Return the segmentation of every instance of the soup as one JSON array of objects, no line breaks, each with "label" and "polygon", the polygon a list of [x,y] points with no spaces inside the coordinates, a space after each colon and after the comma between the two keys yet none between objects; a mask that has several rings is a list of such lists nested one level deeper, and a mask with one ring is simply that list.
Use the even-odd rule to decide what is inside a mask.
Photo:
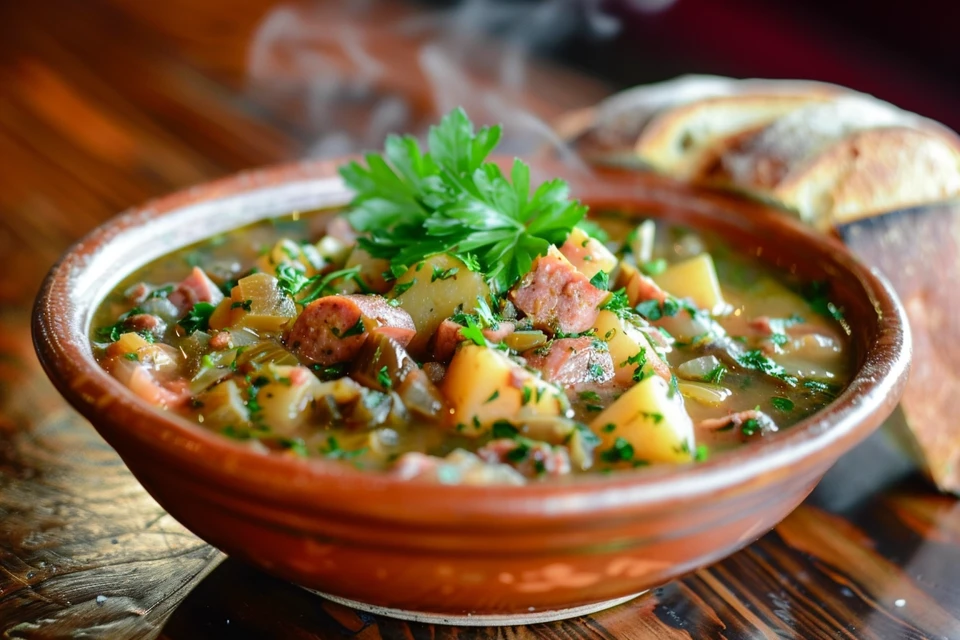
[{"label": "soup", "polygon": [[[499,188],[509,181],[482,159],[416,156],[407,138],[387,142],[392,179],[373,156],[344,168],[344,176],[359,195],[348,210],[293,214],[222,235],[157,260],[132,274],[100,305],[91,338],[100,364],[139,397],[267,454],[334,459],[367,470],[445,483],[520,484],[543,478],[696,461],[786,428],[827,405],[849,380],[848,327],[822,284],[794,283],[705,233],[608,211],[593,212],[589,220],[556,180],[541,187],[528,199],[522,167],[511,171],[516,197]],[[464,140],[483,141],[494,133],[470,128]],[[463,125],[456,113],[445,118],[437,130]],[[420,162],[404,166],[397,154],[403,149]],[[431,136],[431,152],[444,142]]]}]

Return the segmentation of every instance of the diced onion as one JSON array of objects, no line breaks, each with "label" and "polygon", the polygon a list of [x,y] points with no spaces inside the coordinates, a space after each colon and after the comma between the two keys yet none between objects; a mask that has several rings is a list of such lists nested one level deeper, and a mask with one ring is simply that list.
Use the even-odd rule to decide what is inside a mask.
[{"label": "diced onion", "polygon": [[722,404],[732,395],[732,391],[724,387],[716,385],[700,382],[682,381],[678,383],[678,388],[682,396],[687,399],[695,401],[699,403],[711,406],[717,406]]},{"label": "diced onion", "polygon": [[676,372],[679,377],[689,380],[701,381],[708,377],[721,364],[718,358],[712,355],[708,355],[692,359],[681,364],[676,368]]}]

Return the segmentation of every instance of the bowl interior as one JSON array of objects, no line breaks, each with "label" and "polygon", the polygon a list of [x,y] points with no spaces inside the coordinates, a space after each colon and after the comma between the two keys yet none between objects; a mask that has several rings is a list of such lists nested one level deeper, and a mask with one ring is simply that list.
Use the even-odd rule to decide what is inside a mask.
[{"label": "bowl interior", "polygon": [[[63,394],[115,445],[134,442],[188,472],[257,498],[307,509],[337,510],[373,518],[445,522],[447,513],[457,513],[460,522],[490,523],[489,518],[512,514],[518,527],[538,517],[581,519],[612,510],[629,511],[676,501],[688,501],[771,481],[801,464],[824,467],[865,436],[893,409],[905,379],[909,361],[909,335],[902,308],[883,279],[856,261],[838,241],[815,233],[777,212],[727,196],[694,190],[655,176],[608,172],[590,175],[574,174],[561,167],[550,167],[548,173],[565,175],[575,194],[594,208],[611,208],[707,229],[773,267],[812,280],[830,280],[833,298],[842,308],[853,331],[851,340],[857,364],[851,385],[825,410],[770,438],[716,456],[704,463],[679,467],[663,466],[606,476],[585,476],[516,487],[427,486],[354,470],[348,466],[321,460],[299,461],[259,454],[175,415],[155,409],[128,392],[95,363],[88,337],[92,315],[100,301],[123,277],[157,257],[206,238],[268,217],[346,204],[350,196],[338,178],[333,163],[316,162],[252,172],[169,196],[114,218],[72,248],[52,270],[37,300],[33,335],[43,366]],[[406,513],[401,506],[414,497],[421,506],[416,514]],[[367,497],[382,496],[372,505]]]}]

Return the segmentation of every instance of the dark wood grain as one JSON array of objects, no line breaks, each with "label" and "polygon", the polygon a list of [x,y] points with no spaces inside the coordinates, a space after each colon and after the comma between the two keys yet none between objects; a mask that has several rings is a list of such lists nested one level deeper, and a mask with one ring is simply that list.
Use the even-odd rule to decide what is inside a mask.
[{"label": "dark wood grain", "polygon": [[[86,0],[82,8],[68,0],[0,4],[0,253],[6,260],[0,284],[0,630],[5,637],[322,638],[960,638],[960,506],[934,493],[881,432],[841,461],[806,503],[770,534],[729,559],[615,609],[566,622],[507,629],[459,629],[410,624],[348,610],[223,557],[164,514],[87,423],[67,408],[40,371],[31,350],[28,328],[30,304],[44,272],[67,246],[103,219],[142,200],[244,168],[303,156],[336,127],[359,126],[376,107],[377,90],[406,99],[410,126],[420,126],[431,101],[405,80],[371,91],[358,102],[339,98],[330,120],[312,120],[306,80],[246,76],[250,41],[276,8],[267,0],[144,3],[131,0]],[[545,67],[537,71],[554,86],[568,87],[565,97],[546,100],[554,110],[593,102],[595,84],[569,84],[569,77]],[[419,45],[398,40],[390,46],[412,48],[397,59],[412,60]],[[369,143],[376,132],[356,130],[350,143]]]}]

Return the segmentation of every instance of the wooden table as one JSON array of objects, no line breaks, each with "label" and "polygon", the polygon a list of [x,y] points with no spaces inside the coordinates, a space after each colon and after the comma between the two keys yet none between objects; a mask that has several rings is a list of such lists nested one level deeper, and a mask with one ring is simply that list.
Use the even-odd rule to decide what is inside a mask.
[{"label": "wooden table", "polygon": [[[146,3],[132,0],[5,2],[0,9],[0,250],[5,263],[0,288],[0,626],[6,637],[321,638],[545,637],[564,638],[960,638],[960,505],[931,491],[880,433],[841,461],[806,503],[769,534],[731,558],[610,611],[566,622],[507,630],[432,628],[350,611],[223,557],[166,515],[140,487],[115,454],[58,396],[35,362],[29,331],[30,305],[44,272],[68,245],[110,215],[153,196],[245,168],[377,141],[384,131],[364,125],[374,115],[383,126],[402,121],[416,127],[428,104],[408,50],[376,82],[397,96],[385,102],[365,99],[357,70],[378,73],[376,64],[341,41],[326,58],[289,65],[280,49],[290,37],[308,38],[296,25],[332,23],[295,7],[275,7],[263,0]],[[520,98],[542,113],[588,103],[598,95],[598,86],[545,70],[546,89]],[[347,100],[317,103],[321,66],[347,58]],[[570,90],[558,98],[547,93],[557,85]],[[325,133],[351,131],[354,139]],[[350,31],[340,24],[329,37]]]}]

